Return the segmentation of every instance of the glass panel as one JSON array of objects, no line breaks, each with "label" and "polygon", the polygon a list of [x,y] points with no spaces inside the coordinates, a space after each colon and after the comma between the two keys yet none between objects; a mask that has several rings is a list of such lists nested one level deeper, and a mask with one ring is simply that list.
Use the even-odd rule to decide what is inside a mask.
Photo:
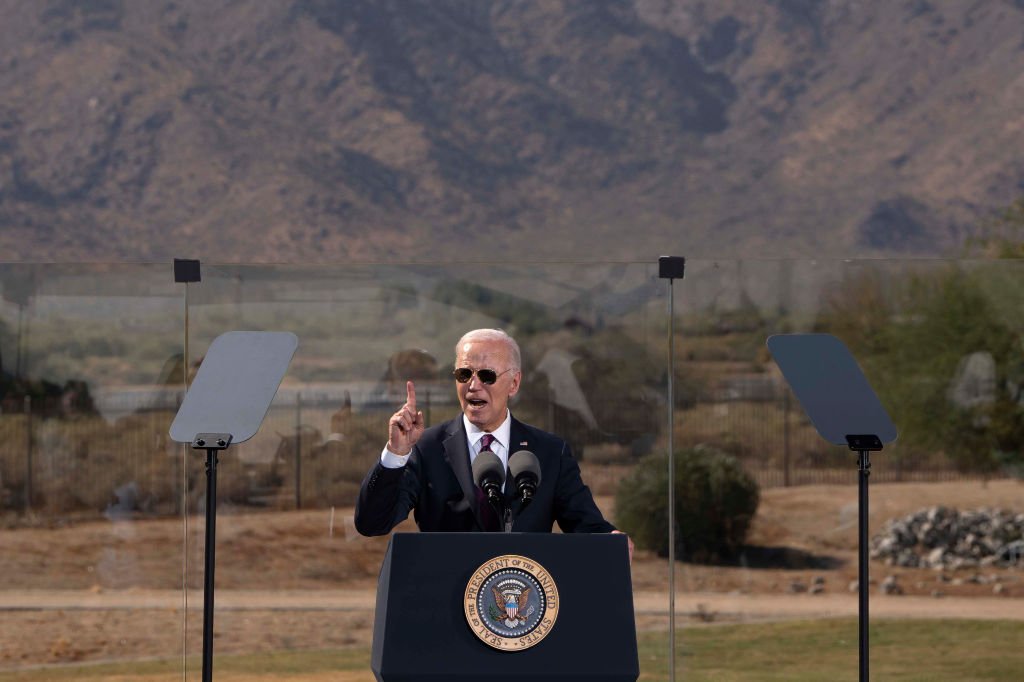
[{"label": "glass panel", "polygon": [[0,265],[0,511],[4,522],[0,528],[0,597],[4,611],[0,633],[0,678],[13,670],[23,670],[30,679],[50,679],[56,669],[101,671],[144,661],[143,668],[171,673],[182,670],[182,612],[181,451],[167,440],[167,430],[181,387],[182,295],[167,266],[45,265]]},{"label": "glass panel", "polygon": [[[183,366],[194,370],[213,337],[233,329],[290,330],[300,336],[300,348],[259,435],[223,454],[219,466],[216,649],[217,671],[241,679],[257,671],[292,680],[348,672],[367,681],[376,578],[388,538],[363,538],[354,529],[351,509],[360,480],[381,452],[388,417],[404,399],[404,380],[412,377],[429,425],[459,413],[451,378],[454,342],[466,329],[499,326],[515,334],[523,350],[524,384],[512,407],[517,417],[568,439],[603,512],[633,534],[639,545],[632,569],[643,679],[668,679],[668,613],[666,430],[667,287],[653,264],[443,265],[327,267],[204,266],[203,283],[189,286],[190,353],[182,360],[184,290],[164,266],[0,266],[0,488],[3,621],[0,680],[24,674],[102,679],[181,677],[200,676],[204,509],[203,455],[167,442],[166,431],[181,396]],[[828,332],[846,341],[901,431],[899,441],[872,456],[870,508],[873,672],[884,677],[917,674],[937,679],[1014,679],[1021,665],[1022,517],[1022,265],[1014,261],[690,261],[684,281],[676,281],[674,435],[677,472],[684,471],[675,573],[678,638],[674,662],[677,679],[854,679],[857,660],[857,456],[821,440],[784,384],[763,343],[772,332]],[[717,516],[742,527],[743,513],[722,514],[697,485],[703,467],[707,479],[757,482],[759,503],[745,535],[731,545],[691,535]],[[683,502],[702,501],[688,517]]]},{"label": "glass panel", "polygon": [[[1024,634],[1014,597],[1024,595],[1017,546],[1024,523],[1019,477],[1022,471],[1021,348],[1022,270],[1019,262],[855,261],[690,261],[676,316],[679,394],[675,422],[680,467],[699,458],[698,448],[711,448],[734,458],[760,486],[760,502],[746,539],[737,550],[702,560],[681,546],[676,599],[680,622],[676,663],[677,679],[796,679],[856,679],[858,662],[857,591],[858,468],[856,454],[822,441],[790,393],[763,343],[769,334],[785,332],[829,332],[846,342],[900,430],[899,440],[871,457],[869,509],[872,672],[881,677],[918,676],[933,679],[1001,679],[1022,662],[1016,653],[986,673],[967,672],[982,659],[976,651],[995,645],[1016,649]],[[694,527],[707,520],[713,504],[705,504],[689,521]]]},{"label": "glass panel", "polygon": [[[363,672],[368,680],[376,580],[388,539],[360,537],[353,526],[353,507],[360,483],[387,442],[387,419],[406,399],[405,379],[412,379],[428,426],[459,415],[452,374],[455,342],[468,329],[502,327],[517,337],[523,354],[523,385],[511,408],[518,418],[567,438],[602,509],[611,518],[617,482],[639,457],[656,450],[665,423],[664,331],[667,327],[664,288],[651,264],[520,266],[477,264],[472,266],[206,267],[190,312],[196,361],[215,336],[231,329],[293,330],[301,341],[288,375],[259,435],[220,458],[217,575],[217,669],[226,672],[246,661],[294,651],[326,650],[322,660],[305,657],[309,674],[335,672],[346,666]],[[664,630],[664,561],[651,560],[650,569],[635,576],[638,589],[661,594],[651,607]],[[201,519],[194,515],[189,548],[191,586],[201,588]],[[203,486],[195,485],[189,509],[198,515]],[[192,628],[188,648],[194,652],[201,648],[201,630]],[[334,652],[355,649],[355,661]],[[414,529],[411,518],[400,529]]]}]

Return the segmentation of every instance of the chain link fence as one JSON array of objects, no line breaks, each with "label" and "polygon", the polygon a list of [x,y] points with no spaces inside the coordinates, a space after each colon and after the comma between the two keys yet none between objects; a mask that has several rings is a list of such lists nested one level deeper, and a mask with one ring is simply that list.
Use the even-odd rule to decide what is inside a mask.
[{"label": "chain link fence", "polygon": [[[167,515],[198,511],[203,502],[204,456],[169,440],[167,434],[181,391],[139,388],[97,396],[98,415],[37,416],[29,399],[0,413],[0,506],[5,512],[51,516],[115,514]],[[217,491],[221,504],[257,508],[288,509],[353,505],[361,480],[378,457],[385,437],[387,420],[400,399],[385,392],[372,397],[352,386],[307,390],[289,389],[278,396],[257,436],[220,454]],[[818,436],[787,391],[762,387],[741,391],[728,387],[675,412],[678,448],[708,443],[737,457],[763,487],[821,484],[853,484],[857,482],[856,454],[825,442]],[[603,465],[627,466],[645,454],[665,447],[662,432],[602,431],[552,402],[524,416],[533,423],[564,436],[590,471]],[[880,453],[871,476],[874,482],[970,480],[979,476],[957,471],[942,454],[901,451],[898,446]],[[429,424],[459,413],[450,391],[421,392]],[[590,402],[595,413],[607,414],[619,407],[611,400]]]}]

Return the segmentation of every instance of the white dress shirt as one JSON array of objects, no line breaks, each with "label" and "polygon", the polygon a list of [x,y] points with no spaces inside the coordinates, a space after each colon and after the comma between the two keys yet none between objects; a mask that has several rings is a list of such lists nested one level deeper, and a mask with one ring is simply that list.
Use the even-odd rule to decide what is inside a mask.
[{"label": "white dress shirt", "polygon": [[[498,428],[490,433],[494,437],[490,449],[501,460],[504,470],[508,468],[510,434],[511,426],[511,418],[509,412],[506,408],[506,418]],[[485,432],[469,422],[464,414],[463,419],[466,430],[471,465],[482,448],[480,441]]]}]

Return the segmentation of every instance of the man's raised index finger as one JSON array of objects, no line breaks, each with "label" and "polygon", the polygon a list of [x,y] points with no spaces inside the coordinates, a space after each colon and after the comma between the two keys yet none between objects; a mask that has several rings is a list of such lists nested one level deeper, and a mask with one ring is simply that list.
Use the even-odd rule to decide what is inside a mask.
[{"label": "man's raised index finger", "polygon": [[416,398],[414,384],[412,381],[407,381],[407,404],[415,414],[416,408]]}]

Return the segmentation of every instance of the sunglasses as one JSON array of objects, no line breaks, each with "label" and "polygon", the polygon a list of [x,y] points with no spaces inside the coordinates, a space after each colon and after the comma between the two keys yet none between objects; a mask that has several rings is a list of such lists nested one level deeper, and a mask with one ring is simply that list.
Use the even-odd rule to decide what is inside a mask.
[{"label": "sunglasses", "polygon": [[453,375],[458,383],[468,383],[475,374],[482,384],[489,385],[494,384],[498,377],[510,371],[511,368],[499,373],[492,369],[483,369],[475,370],[464,367],[453,370]]}]

